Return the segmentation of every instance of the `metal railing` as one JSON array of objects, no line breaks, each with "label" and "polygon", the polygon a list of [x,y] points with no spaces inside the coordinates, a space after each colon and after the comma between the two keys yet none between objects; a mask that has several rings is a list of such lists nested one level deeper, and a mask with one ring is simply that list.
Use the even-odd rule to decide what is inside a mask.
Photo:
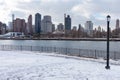
[{"label": "metal railing", "polygon": [[[54,52],[55,53],[67,55],[74,56],[86,57],[91,58],[101,58],[106,59],[106,51],[100,50],[96,50],[82,49],[70,48],[58,47],[54,47],[40,46],[32,46],[18,45],[0,45],[0,50],[3,51],[34,51],[45,52],[50,53]],[[120,52],[114,51],[110,51],[110,58],[115,60],[120,59]]]}]

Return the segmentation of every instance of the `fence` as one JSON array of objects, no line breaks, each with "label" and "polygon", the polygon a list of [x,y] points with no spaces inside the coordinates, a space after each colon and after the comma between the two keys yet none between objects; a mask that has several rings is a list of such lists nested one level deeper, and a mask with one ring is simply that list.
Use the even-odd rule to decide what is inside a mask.
[{"label": "fence", "polygon": [[[54,47],[40,46],[31,46],[17,45],[0,45],[0,50],[5,51],[37,51],[50,53],[54,52],[55,53],[68,55],[73,56],[87,57],[92,58],[102,58],[106,59],[106,51],[100,50],[94,50],[82,49],[68,48],[58,47]],[[116,59],[114,60],[120,59],[120,52],[114,51],[110,51],[110,58],[112,59]]]}]

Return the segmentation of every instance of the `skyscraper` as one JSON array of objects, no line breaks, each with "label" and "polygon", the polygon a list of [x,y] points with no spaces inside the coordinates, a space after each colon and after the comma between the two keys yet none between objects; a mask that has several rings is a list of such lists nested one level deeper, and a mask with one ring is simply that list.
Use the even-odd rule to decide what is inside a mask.
[{"label": "skyscraper", "polygon": [[26,28],[27,30],[26,25],[27,27],[25,20],[26,19],[21,19],[21,28],[20,32],[23,32],[25,35],[27,31]]},{"label": "skyscraper", "polygon": [[93,25],[92,21],[86,21],[85,26],[85,30],[88,35],[91,36],[93,35]]},{"label": "skyscraper", "polygon": [[12,14],[12,31],[14,31],[14,14]]},{"label": "skyscraper", "polygon": [[43,34],[51,33],[52,31],[52,23],[51,16],[48,15],[44,16],[44,17],[42,21],[42,23],[41,30]]},{"label": "skyscraper", "polygon": [[98,30],[100,33],[101,31],[101,27],[99,25]]},{"label": "skyscraper", "polygon": [[69,16],[68,14],[66,18],[66,13],[64,16],[65,20],[64,24],[65,26],[65,33],[68,34],[71,30],[71,21],[70,14]]},{"label": "skyscraper", "polygon": [[5,23],[0,22],[0,34],[5,34],[6,32],[6,27],[7,27]]},{"label": "skyscraper", "polygon": [[33,34],[32,21],[32,15],[29,15],[28,20],[27,27],[27,31],[31,36]]},{"label": "skyscraper", "polygon": [[116,29],[119,29],[119,19],[117,19],[116,22]]},{"label": "skyscraper", "polygon": [[13,30],[13,22],[8,22],[8,26],[7,30],[10,32],[14,31]]},{"label": "skyscraper", "polygon": [[61,23],[60,22],[57,26],[58,31],[64,31],[64,25]]},{"label": "skyscraper", "polygon": [[41,31],[41,14],[37,13],[35,15],[35,33],[40,33]]},{"label": "skyscraper", "polygon": [[26,34],[26,23],[24,19],[16,18],[16,20],[14,20],[14,32],[22,32]]},{"label": "skyscraper", "polygon": [[55,24],[52,24],[52,32],[56,31],[55,30]]},{"label": "skyscraper", "polygon": [[14,23],[13,27],[14,25],[14,32],[20,32],[21,26],[21,19],[19,18],[15,18],[17,19],[13,21]]}]

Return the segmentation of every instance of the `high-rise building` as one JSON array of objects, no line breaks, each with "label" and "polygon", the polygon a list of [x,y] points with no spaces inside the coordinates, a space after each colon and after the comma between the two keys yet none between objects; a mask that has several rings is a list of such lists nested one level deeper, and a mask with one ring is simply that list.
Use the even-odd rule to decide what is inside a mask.
[{"label": "high-rise building", "polygon": [[93,35],[93,25],[92,21],[86,21],[85,26],[85,30],[88,35],[91,36]]},{"label": "high-rise building", "polygon": [[55,30],[55,24],[52,24],[52,32],[56,31]]},{"label": "high-rise building", "polygon": [[116,22],[116,29],[119,29],[119,19],[117,19]]},{"label": "high-rise building", "polygon": [[0,34],[2,34],[2,22],[0,20]]},{"label": "high-rise building", "polygon": [[45,16],[44,17],[42,21],[41,30],[43,34],[51,33],[52,31],[52,25],[51,16],[47,15]]},{"label": "high-rise building", "polygon": [[5,34],[7,30],[7,28],[6,30],[7,26],[4,22],[2,25],[2,34]]},{"label": "high-rise building", "polygon": [[78,26],[78,31],[79,31],[82,32],[80,31],[84,32],[84,29],[80,23]]},{"label": "high-rise building", "polygon": [[12,29],[11,27],[12,31],[14,31],[14,17],[15,17],[13,13],[12,16]]},{"label": "high-rise building", "polygon": [[35,33],[40,33],[41,31],[41,14],[37,13],[35,15]]},{"label": "high-rise building", "polygon": [[57,30],[60,31],[64,31],[64,25],[61,23],[60,22],[57,26]]},{"label": "high-rise building", "polygon": [[13,22],[8,22],[8,25],[7,30],[10,32],[14,31],[13,30]]},{"label": "high-rise building", "polygon": [[19,18],[15,18],[17,19],[13,21],[14,25],[13,24],[14,28],[14,30],[13,28],[14,32],[20,32],[21,26],[21,19]]},{"label": "high-rise building", "polygon": [[31,35],[33,34],[32,21],[32,15],[29,15],[28,19],[27,28],[27,33]]},{"label": "high-rise building", "polygon": [[0,22],[0,34],[5,34],[6,32],[6,27],[7,27],[5,23]]},{"label": "high-rise building", "polygon": [[66,14],[64,15],[65,21],[64,23],[65,27],[65,33],[68,34],[71,30],[71,20],[70,15],[65,16],[67,15]]},{"label": "high-rise building", "polygon": [[21,19],[21,28],[20,32],[23,32],[21,33],[27,34],[27,26],[26,28],[27,24],[25,21],[25,19]]},{"label": "high-rise building", "polygon": [[33,33],[35,33],[35,25],[32,25]]},{"label": "high-rise building", "polygon": [[14,20],[14,32],[22,32],[26,34],[26,23],[24,19],[16,18],[16,20]]},{"label": "high-rise building", "polygon": [[101,27],[99,25],[98,30],[100,33],[101,31]]}]

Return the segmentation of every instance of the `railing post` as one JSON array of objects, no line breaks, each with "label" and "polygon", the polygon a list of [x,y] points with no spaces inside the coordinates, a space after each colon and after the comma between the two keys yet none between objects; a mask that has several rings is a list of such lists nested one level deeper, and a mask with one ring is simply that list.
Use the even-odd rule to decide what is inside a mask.
[{"label": "railing post", "polygon": [[95,52],[95,59],[97,59],[96,53],[96,49]]},{"label": "railing post", "polygon": [[114,60],[116,60],[116,52],[114,52]]},{"label": "railing post", "polygon": [[43,47],[41,47],[41,52],[43,52]]},{"label": "railing post", "polygon": [[67,54],[67,47],[66,49],[66,56]]},{"label": "railing post", "polygon": [[56,52],[56,47],[54,47],[54,52]]},{"label": "railing post", "polygon": [[4,44],[3,46],[3,52],[4,50]]},{"label": "railing post", "polygon": [[20,47],[22,52],[22,45]]},{"label": "railing post", "polygon": [[32,50],[32,45],[31,47],[31,52]]},{"label": "railing post", "polygon": [[80,48],[79,51],[79,58],[81,56],[80,52]]}]

